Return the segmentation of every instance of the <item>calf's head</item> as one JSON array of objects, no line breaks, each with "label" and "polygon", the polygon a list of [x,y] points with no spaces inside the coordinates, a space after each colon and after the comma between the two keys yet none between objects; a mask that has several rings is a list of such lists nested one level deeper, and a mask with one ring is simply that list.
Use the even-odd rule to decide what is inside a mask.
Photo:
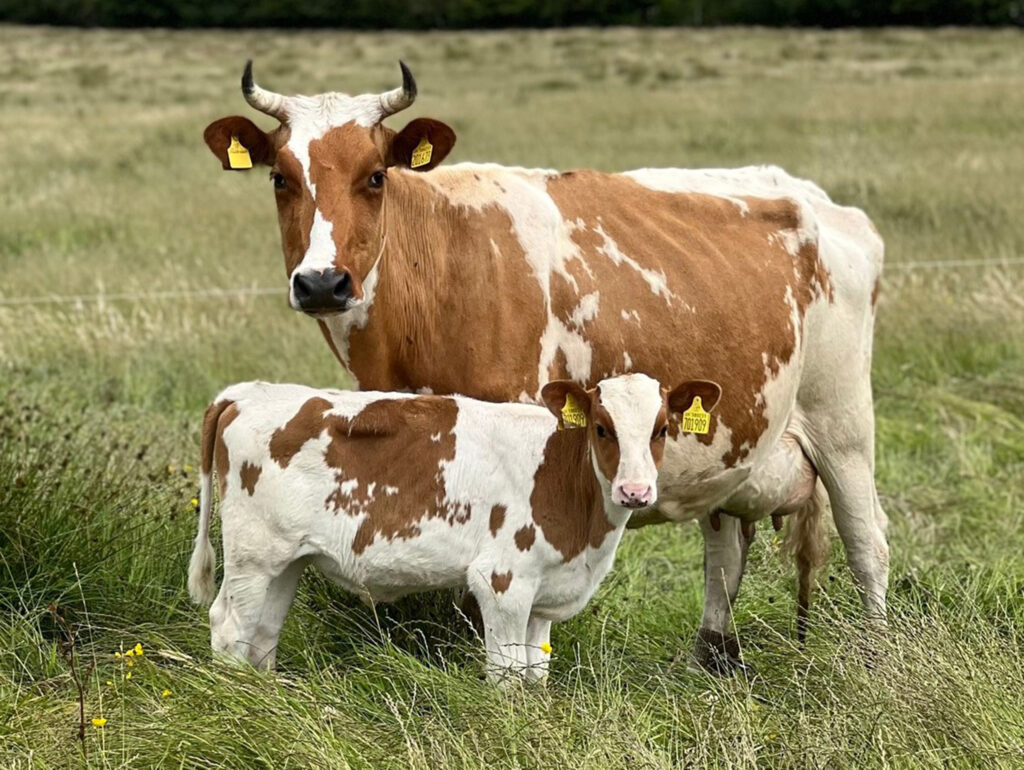
[{"label": "calf's head", "polygon": [[456,141],[453,130],[439,121],[425,118],[415,119],[398,132],[381,125],[385,118],[411,105],[416,95],[416,84],[409,69],[402,62],[403,86],[383,93],[351,96],[336,91],[313,96],[287,96],[267,91],[254,82],[250,60],[246,65],[241,84],[246,101],[254,108],[279,120],[279,126],[266,133],[245,116],[224,117],[207,126],[204,139],[225,170],[247,171],[258,166],[267,167],[276,199],[285,263],[290,285],[289,303],[295,309],[317,316],[341,313],[363,304],[372,297],[377,265],[386,244],[389,168],[402,167],[426,172],[445,158]]},{"label": "calf's head", "polygon": [[640,508],[652,505],[657,501],[657,474],[662,462],[671,419],[690,408],[695,398],[700,396],[704,410],[711,412],[721,396],[721,389],[716,383],[704,380],[688,380],[669,391],[664,390],[657,381],[643,374],[627,374],[603,380],[589,391],[573,381],[561,380],[550,382],[542,390],[541,397],[548,409],[567,427],[579,426],[586,430],[595,472],[607,499],[615,505],[626,508]]}]

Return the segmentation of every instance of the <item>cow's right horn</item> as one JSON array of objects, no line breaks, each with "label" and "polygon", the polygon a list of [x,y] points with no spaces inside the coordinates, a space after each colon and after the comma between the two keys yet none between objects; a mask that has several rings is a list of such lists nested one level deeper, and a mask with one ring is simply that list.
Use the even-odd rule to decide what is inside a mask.
[{"label": "cow's right horn", "polygon": [[415,80],[407,65],[401,59],[399,62],[403,77],[403,83],[401,87],[391,90],[380,95],[380,101],[382,113],[382,119],[399,111],[408,108],[414,101],[417,94],[417,88]]},{"label": "cow's right horn", "polygon": [[283,122],[287,120],[287,102],[289,97],[264,89],[255,83],[252,74],[252,60],[247,60],[241,82],[243,94],[247,102],[254,108]]}]

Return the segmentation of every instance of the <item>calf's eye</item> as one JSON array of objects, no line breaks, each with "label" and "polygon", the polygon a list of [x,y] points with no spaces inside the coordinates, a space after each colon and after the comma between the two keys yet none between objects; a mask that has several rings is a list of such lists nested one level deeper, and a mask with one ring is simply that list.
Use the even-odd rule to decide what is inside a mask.
[{"label": "calf's eye", "polygon": [[372,189],[379,189],[383,186],[386,176],[383,171],[375,171],[369,178],[367,184]]},{"label": "calf's eye", "polygon": [[658,434],[659,438],[664,438],[667,436],[668,430],[668,426],[666,425],[661,428]]},{"label": "calf's eye", "polygon": [[270,175],[275,189],[280,190],[285,189],[287,183],[285,178],[282,174],[274,172]]}]

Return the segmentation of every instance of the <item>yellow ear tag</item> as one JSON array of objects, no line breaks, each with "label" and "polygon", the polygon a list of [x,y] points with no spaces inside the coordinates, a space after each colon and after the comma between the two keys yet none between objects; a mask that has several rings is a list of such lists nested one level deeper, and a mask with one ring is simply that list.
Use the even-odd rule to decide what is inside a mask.
[{"label": "yellow ear tag", "polygon": [[431,161],[433,147],[425,136],[423,137],[414,149],[412,153],[410,167],[415,168],[426,165]]},{"label": "yellow ear tag", "polygon": [[701,397],[695,396],[691,405],[682,415],[683,418],[681,427],[681,431],[685,433],[706,434],[709,432],[710,419],[710,414],[703,409]]},{"label": "yellow ear tag", "polygon": [[236,136],[232,136],[231,143],[227,151],[230,169],[252,169],[252,162],[248,150],[241,144]]},{"label": "yellow ear tag", "polygon": [[587,425],[587,419],[585,413],[576,402],[571,393],[566,393],[566,399],[561,412],[561,422],[566,429],[575,428],[585,428]]}]

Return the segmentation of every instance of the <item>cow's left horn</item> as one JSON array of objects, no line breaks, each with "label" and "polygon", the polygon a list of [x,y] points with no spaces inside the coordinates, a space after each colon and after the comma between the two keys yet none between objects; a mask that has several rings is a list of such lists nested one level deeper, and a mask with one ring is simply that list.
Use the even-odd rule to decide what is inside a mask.
[{"label": "cow's left horn", "polygon": [[417,88],[415,80],[407,65],[401,59],[399,62],[403,77],[403,83],[401,87],[381,94],[380,101],[383,118],[409,107],[414,101],[417,94]]},{"label": "cow's left horn", "polygon": [[252,60],[247,60],[241,82],[243,94],[247,102],[254,108],[283,122],[288,118],[287,105],[288,97],[264,89],[255,83],[252,74]]}]

